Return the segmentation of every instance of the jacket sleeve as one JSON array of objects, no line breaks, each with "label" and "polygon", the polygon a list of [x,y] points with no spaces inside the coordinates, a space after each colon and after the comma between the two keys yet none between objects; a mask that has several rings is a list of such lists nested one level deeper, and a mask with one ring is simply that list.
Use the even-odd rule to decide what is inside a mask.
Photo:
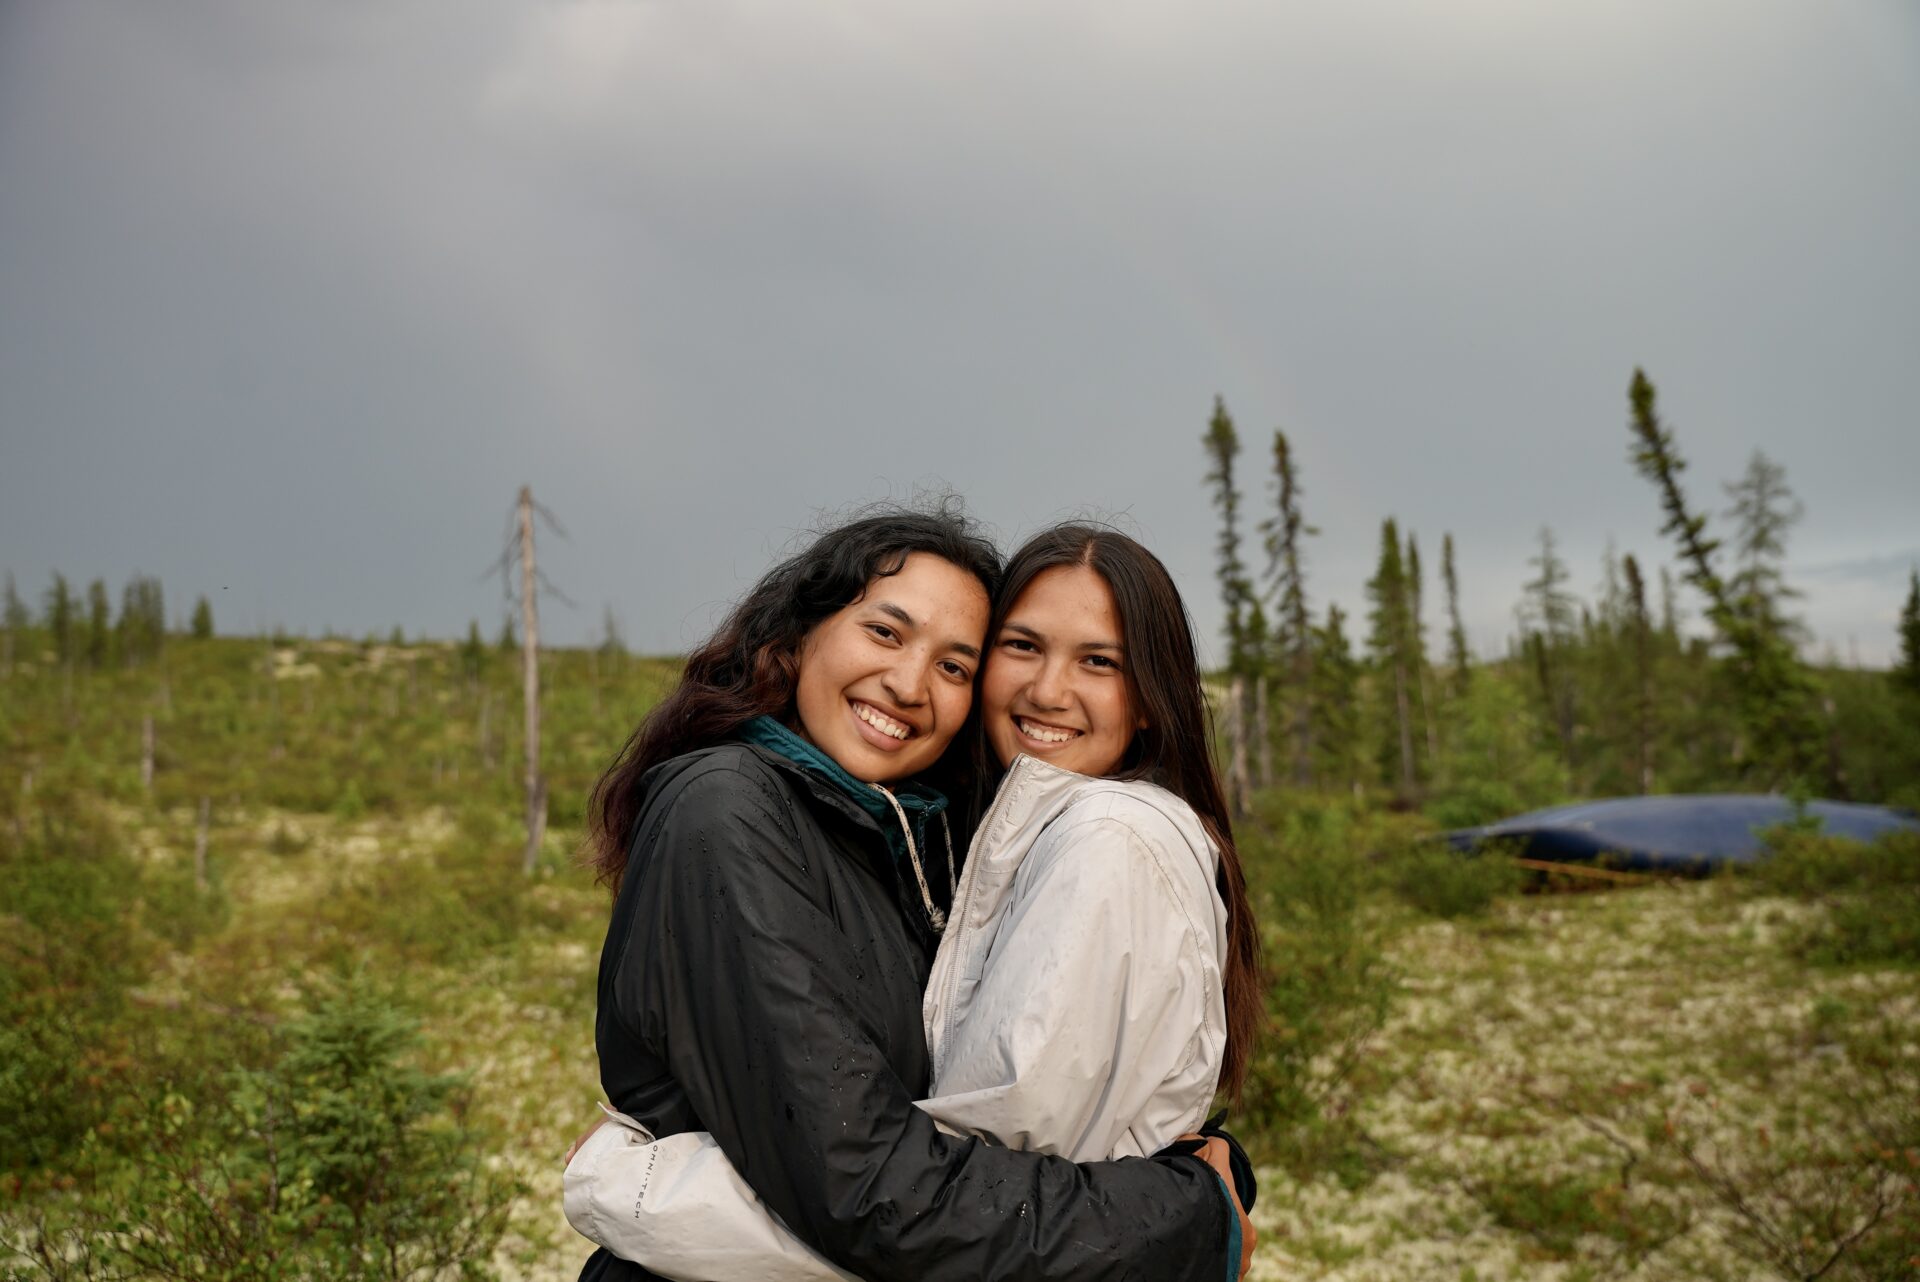
[{"label": "jacket sleeve", "polygon": [[1134,1159],[1080,1166],[1061,1158],[1009,1150],[940,1132],[893,1071],[858,998],[868,957],[856,937],[843,933],[805,865],[787,801],[745,772],[715,768],[686,782],[653,832],[634,893],[621,896],[635,917],[612,971],[611,1014],[665,1061],[699,1117],[742,1178],[793,1231],[833,1262],[863,1278],[914,1277],[930,1282],[1125,1279],[1215,1282],[1232,1274],[1226,1255],[1238,1223],[1218,1177],[1197,1158]]},{"label": "jacket sleeve", "polygon": [[694,1282],[706,1279],[750,1278],[773,1282],[858,1282],[793,1236],[740,1177],[708,1132],[688,1132],[656,1140],[634,1120],[617,1114],[584,1142],[567,1166],[564,1177],[564,1209],[571,1226],[598,1245],[665,1278]]},{"label": "jacket sleeve", "polygon": [[930,1099],[921,1106],[946,1126],[1015,1148],[1035,1149],[1083,1160],[1152,1153],[1201,1123],[1215,1090],[1224,1046],[1224,1009],[1213,927],[1213,891],[1182,839],[1151,824],[1104,816],[1053,825],[1025,860],[967,1009],[946,1032]]}]

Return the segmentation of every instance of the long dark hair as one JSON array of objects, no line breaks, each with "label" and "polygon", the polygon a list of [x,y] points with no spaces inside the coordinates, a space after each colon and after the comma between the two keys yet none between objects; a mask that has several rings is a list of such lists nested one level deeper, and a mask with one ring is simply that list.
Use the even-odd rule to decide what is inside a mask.
[{"label": "long dark hair", "polygon": [[[770,568],[687,661],[677,687],[645,717],[598,782],[590,798],[587,861],[599,881],[617,894],[627,864],[629,841],[644,802],[643,778],[653,767],[676,756],[725,741],[745,723],[762,714],[787,719],[792,711],[801,644],[815,626],[861,597],[874,579],[898,573],[910,553],[926,551],[977,577],[992,600],[1001,579],[1001,556],[951,497],[923,510],[883,507],[826,531],[801,551]],[[954,788],[966,750],[951,747],[929,775],[937,785]],[[970,743],[975,716],[971,714],[954,745]]]},{"label": "long dark hair", "polygon": [[[989,626],[988,642],[991,647],[1020,593],[1041,573],[1059,567],[1085,566],[1097,572],[1111,591],[1124,635],[1128,687],[1132,708],[1145,719],[1111,778],[1148,780],[1167,788],[1193,809],[1219,852],[1219,885],[1227,910],[1228,952],[1223,974],[1227,1035],[1221,1085],[1237,1100],[1245,1080],[1252,1050],[1265,1022],[1261,945],[1232,831],[1229,810],[1211,750],[1210,714],[1201,683],[1191,621],[1175,584],[1160,560],[1131,537],[1101,526],[1071,522],[1037,533],[1010,558]],[[975,767],[989,788],[1002,772],[980,736]]]}]

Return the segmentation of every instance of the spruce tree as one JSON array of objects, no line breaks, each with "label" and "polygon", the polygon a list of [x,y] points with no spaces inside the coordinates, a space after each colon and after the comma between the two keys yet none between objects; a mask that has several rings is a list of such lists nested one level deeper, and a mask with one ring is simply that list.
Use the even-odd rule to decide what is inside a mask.
[{"label": "spruce tree", "polygon": [[1459,607],[1459,587],[1456,566],[1454,545],[1450,532],[1443,535],[1443,553],[1442,574],[1447,597],[1449,624],[1449,659],[1455,692],[1464,692],[1469,684],[1471,657]]},{"label": "spruce tree", "polygon": [[4,593],[4,606],[0,613],[0,622],[4,622],[4,666],[8,674],[12,673],[15,656],[21,642],[23,633],[31,624],[30,612],[18,593],[13,574],[10,570],[6,575]]},{"label": "spruce tree", "polygon": [[162,649],[166,628],[163,596],[159,579],[137,574],[123,588],[121,612],[118,626],[123,654],[129,664],[157,657]]},{"label": "spruce tree", "polygon": [[1540,553],[1527,562],[1538,569],[1540,576],[1524,584],[1523,617],[1529,629],[1526,644],[1549,723],[1554,727],[1569,774],[1574,773],[1574,735],[1576,720],[1576,700],[1570,661],[1577,630],[1577,602],[1565,586],[1571,577],[1565,562],[1558,557],[1552,529],[1543,526],[1539,532]]},{"label": "spruce tree", "polygon": [[1357,751],[1362,741],[1358,705],[1359,669],[1344,629],[1345,616],[1337,604],[1329,604],[1325,625],[1314,631],[1313,696],[1312,702],[1313,724],[1314,768],[1317,779],[1349,789],[1358,789],[1362,766]]},{"label": "spruce tree", "polygon": [[1901,612],[1899,627],[1900,659],[1894,671],[1896,682],[1915,694],[1920,694],[1920,570],[1910,570],[1909,592]]},{"label": "spruce tree", "polygon": [[477,620],[470,621],[469,631],[459,650],[460,665],[463,673],[471,680],[477,680],[484,670],[486,649]]},{"label": "spruce tree", "polygon": [[88,616],[83,651],[88,666],[99,670],[107,665],[111,646],[112,619],[110,598],[104,581],[96,578],[89,585],[87,593]]},{"label": "spruce tree", "polygon": [[76,606],[72,592],[63,575],[56,572],[46,594],[45,619],[57,658],[64,665],[71,665],[75,658],[77,645]]},{"label": "spruce tree", "polygon": [[1647,605],[1645,583],[1636,558],[1628,553],[1623,562],[1628,614],[1627,623],[1633,659],[1634,685],[1635,774],[1640,793],[1652,792],[1654,774],[1653,761],[1654,724],[1652,624]]},{"label": "spruce tree", "polygon": [[1436,768],[1439,756],[1438,737],[1429,686],[1424,616],[1424,576],[1415,533],[1409,531],[1405,559],[1408,603],[1409,639],[1409,664],[1414,675],[1413,690],[1416,701],[1416,723],[1424,728],[1427,754],[1427,773],[1430,777]]},{"label": "spruce tree", "polygon": [[191,616],[190,633],[195,640],[209,640],[214,634],[213,617],[209,599],[203,595],[198,598]]},{"label": "spruce tree", "polygon": [[518,653],[520,647],[511,614],[503,616],[501,628],[496,641],[496,648],[500,653],[510,655]]},{"label": "spruce tree", "polygon": [[1735,570],[1727,582],[1733,608],[1745,617],[1749,626],[1791,645],[1797,643],[1805,629],[1784,611],[1787,602],[1802,595],[1784,582],[1785,533],[1805,512],[1786,484],[1784,468],[1756,449],[1741,480],[1724,487],[1733,503],[1726,514],[1735,524],[1736,531],[1732,547]]},{"label": "spruce tree", "polygon": [[1687,466],[1657,411],[1655,387],[1638,368],[1629,387],[1631,429],[1636,437],[1632,457],[1638,471],[1658,488],[1667,520],[1662,532],[1673,535],[1680,549],[1688,580],[1707,601],[1707,617],[1718,639],[1731,653],[1731,677],[1751,763],[1771,787],[1806,783],[1825,771],[1835,792],[1844,791],[1844,783],[1832,769],[1816,708],[1817,687],[1787,636],[1763,623],[1759,615],[1744,605],[1717,569],[1714,558],[1721,544],[1706,534],[1706,517],[1690,510],[1678,478]]},{"label": "spruce tree", "polygon": [[1298,473],[1285,432],[1276,428],[1273,439],[1273,476],[1276,498],[1275,514],[1261,524],[1267,558],[1266,578],[1277,607],[1273,646],[1284,685],[1283,705],[1292,759],[1292,774],[1295,785],[1310,786],[1313,777],[1314,699],[1313,675],[1315,638],[1305,591],[1301,539],[1319,532],[1305,523],[1300,510]]},{"label": "spruce tree", "polygon": [[1385,757],[1396,762],[1397,794],[1403,802],[1411,802],[1415,791],[1415,764],[1413,747],[1410,597],[1397,524],[1392,517],[1383,522],[1379,559],[1374,577],[1366,585],[1371,602],[1369,652],[1384,680],[1389,684],[1392,703],[1391,734],[1385,747]]},{"label": "spruce tree", "polygon": [[1239,518],[1241,496],[1235,481],[1235,462],[1240,447],[1235,426],[1221,396],[1216,395],[1213,412],[1202,441],[1210,463],[1204,479],[1212,490],[1212,501],[1221,521],[1216,545],[1216,574],[1226,615],[1228,670],[1237,675],[1252,676],[1261,664],[1253,646],[1248,617],[1255,602],[1241,553]]}]

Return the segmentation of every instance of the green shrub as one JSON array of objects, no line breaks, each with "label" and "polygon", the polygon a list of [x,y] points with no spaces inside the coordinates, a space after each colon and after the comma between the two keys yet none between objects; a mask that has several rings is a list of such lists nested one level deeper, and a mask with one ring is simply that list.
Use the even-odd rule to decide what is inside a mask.
[{"label": "green shrub", "polygon": [[1334,1168],[1344,1175],[1357,1174],[1358,1140],[1337,1103],[1363,1060],[1365,1050],[1385,1020],[1396,980],[1384,957],[1383,942],[1367,906],[1371,874],[1360,856],[1359,820],[1345,807],[1295,799],[1270,805],[1261,822],[1246,825],[1239,839],[1262,928],[1269,982],[1267,996],[1268,1027],[1253,1056],[1247,1087],[1236,1114],[1264,1154],[1298,1169]]},{"label": "green shrub", "polygon": [[1523,872],[1505,850],[1490,848],[1469,853],[1458,852],[1433,839],[1411,844],[1390,859],[1387,876],[1392,890],[1404,901],[1427,915],[1447,919],[1484,915],[1498,898],[1519,891]]},{"label": "green shrub", "polygon": [[95,1146],[85,1153],[103,1164],[90,1173],[83,1196],[28,1226],[6,1226],[13,1250],[45,1277],[78,1276],[68,1266],[86,1260],[90,1276],[194,1278],[225,1282],[272,1278],[399,1282],[403,1279],[486,1279],[518,1185],[487,1170],[476,1133],[463,1122],[464,1088],[458,1078],[427,1073],[412,1062],[418,1048],[417,1023],[392,1000],[361,979],[346,979],[321,996],[277,1037],[278,1055],[268,1067],[232,1071],[212,1091],[194,1087],[162,1090],[130,1119],[137,1131],[131,1159],[111,1164]]},{"label": "green shrub", "polygon": [[1868,843],[1819,835],[1803,827],[1783,826],[1767,833],[1768,854],[1747,873],[1753,884],[1771,892],[1819,902],[1828,909],[1822,918],[1801,929],[1794,940],[1798,951],[1813,961],[1833,965],[1920,964],[1920,833],[1895,832]]},{"label": "green shrub", "polygon": [[130,1060],[127,990],[145,976],[152,951],[137,922],[142,871],[103,821],[76,807],[48,798],[36,816],[0,826],[0,885],[5,885],[5,910],[0,912],[0,1156],[1,1170],[26,1171],[57,1161],[103,1115]]}]

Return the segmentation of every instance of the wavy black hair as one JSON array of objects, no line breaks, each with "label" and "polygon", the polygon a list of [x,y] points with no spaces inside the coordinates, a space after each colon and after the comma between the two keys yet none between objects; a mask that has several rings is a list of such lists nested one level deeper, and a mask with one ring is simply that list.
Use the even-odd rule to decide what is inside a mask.
[{"label": "wavy black hair", "polygon": [[[678,685],[638,725],[591,794],[586,861],[600,882],[617,894],[627,863],[632,831],[644,803],[643,778],[652,768],[676,756],[723,742],[760,714],[791,720],[802,643],[815,626],[860,598],[875,579],[896,574],[914,551],[938,556],[974,576],[994,600],[1003,574],[1000,554],[953,498],[919,509],[890,506],[872,509],[819,535],[802,550],[771,567],[688,659]],[[966,745],[973,740],[978,715],[973,714],[925,780],[953,794],[969,786]]]}]

